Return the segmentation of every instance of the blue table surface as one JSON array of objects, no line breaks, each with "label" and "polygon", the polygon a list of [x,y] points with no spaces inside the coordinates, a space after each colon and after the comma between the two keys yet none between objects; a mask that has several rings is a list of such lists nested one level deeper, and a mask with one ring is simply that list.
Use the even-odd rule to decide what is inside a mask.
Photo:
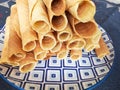
[{"label": "blue table surface", "polygon": [[[113,41],[113,43],[115,50],[115,57],[114,64],[112,70],[110,74],[101,84],[97,85],[97,87],[93,87],[92,90],[120,90],[120,39],[119,41],[120,35],[120,4],[114,3],[109,2],[109,0],[105,1],[107,0],[92,0],[95,2],[97,9],[96,16],[95,14],[95,19],[99,25],[101,25],[108,33],[111,37]],[[13,4],[14,4],[13,0],[0,0],[0,24],[0,28],[2,28],[2,27],[5,23],[5,21],[6,17],[10,14],[10,10],[9,7]],[[0,90],[16,90],[18,89],[14,87],[14,88],[12,87],[8,84],[1,78],[0,79]],[[1,5],[3,2],[4,4],[5,5]],[[5,3],[6,2],[8,3]]]}]

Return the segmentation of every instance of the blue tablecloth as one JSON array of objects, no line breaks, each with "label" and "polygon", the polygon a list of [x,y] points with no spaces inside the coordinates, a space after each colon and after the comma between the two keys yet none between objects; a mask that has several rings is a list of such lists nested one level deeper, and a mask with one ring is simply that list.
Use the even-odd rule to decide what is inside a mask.
[{"label": "blue tablecloth", "polygon": [[[120,39],[119,41],[120,35],[120,4],[117,4],[109,2],[109,0],[105,1],[107,0],[93,0],[95,3],[97,7],[97,12],[95,16],[95,18],[98,24],[99,24],[108,32],[111,37],[113,41],[114,49],[115,47],[115,51],[116,57],[115,55],[114,65],[112,69],[112,71],[108,78],[105,80],[99,85],[96,86],[98,87],[93,87],[92,90],[120,90]],[[6,17],[10,14],[10,10],[9,8],[13,3],[14,5],[14,0],[0,0],[0,28],[2,28],[2,27],[5,23],[5,21]],[[0,80],[0,90],[17,90],[17,88],[14,88],[9,85],[6,83],[5,82],[1,77]]]}]

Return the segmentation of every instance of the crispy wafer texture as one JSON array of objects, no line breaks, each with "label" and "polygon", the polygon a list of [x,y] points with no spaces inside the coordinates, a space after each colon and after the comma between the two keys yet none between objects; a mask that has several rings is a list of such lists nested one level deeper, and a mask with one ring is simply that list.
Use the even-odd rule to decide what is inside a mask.
[{"label": "crispy wafer texture", "polygon": [[75,60],[79,60],[82,56],[82,49],[85,49],[85,51],[89,52],[95,49],[98,58],[101,58],[110,53],[109,50],[106,45],[102,38],[102,32],[98,29],[98,25],[94,19],[94,17],[96,10],[95,4],[90,0],[38,0],[16,0],[16,4],[15,4],[11,7],[11,11],[10,15],[6,20],[5,36],[4,45],[1,58],[0,63],[4,64],[8,64],[14,66],[19,66],[19,71],[23,73],[29,72],[29,71],[33,70],[39,60],[49,60],[51,56],[56,56],[58,60],[65,59],[65,61],[68,54],[69,52],[70,54],[70,59]]}]

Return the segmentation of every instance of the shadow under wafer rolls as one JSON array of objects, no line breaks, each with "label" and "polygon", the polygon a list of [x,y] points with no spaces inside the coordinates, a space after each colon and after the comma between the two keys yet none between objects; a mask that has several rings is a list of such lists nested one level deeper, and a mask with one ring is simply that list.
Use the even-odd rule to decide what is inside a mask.
[{"label": "shadow under wafer rolls", "polygon": [[27,51],[32,51],[36,46],[36,42],[34,41],[38,39],[36,33],[35,32],[31,27],[29,21],[29,17],[26,16],[29,16],[28,3],[28,1],[26,0],[16,0],[17,9],[19,21],[20,26],[20,30],[22,42],[22,46],[23,50],[29,52]]},{"label": "shadow under wafer rolls", "polygon": [[44,4],[42,0],[28,0],[29,8],[29,17],[30,23],[33,29],[34,30],[39,33],[44,34],[48,33],[51,29],[51,27],[49,23],[47,12]]},{"label": "shadow under wafer rolls", "polygon": [[94,5],[93,1],[89,0],[83,0],[82,2],[80,1],[73,5],[72,7],[68,8],[68,10],[74,17],[82,22],[87,22],[93,19],[96,11],[95,3]]},{"label": "shadow under wafer rolls", "polygon": [[50,12],[51,13],[54,15],[58,16],[64,13],[66,8],[66,5],[65,0],[43,0],[44,3]]}]

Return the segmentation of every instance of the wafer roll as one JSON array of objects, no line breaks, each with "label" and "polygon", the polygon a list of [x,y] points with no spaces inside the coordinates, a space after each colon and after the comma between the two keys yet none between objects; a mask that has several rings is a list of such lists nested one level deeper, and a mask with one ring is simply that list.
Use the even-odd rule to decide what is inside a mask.
[{"label": "wafer roll", "polygon": [[61,31],[65,29],[68,23],[67,17],[66,16],[64,12],[62,15],[56,16],[54,15],[48,11],[49,19],[50,19],[50,23],[52,27],[53,30],[57,31]]},{"label": "wafer roll", "polygon": [[58,52],[60,50],[62,46],[62,42],[57,42],[54,48],[50,50],[52,53]]},{"label": "wafer roll", "polygon": [[48,51],[41,49],[39,41],[36,41],[36,48],[32,51],[34,52],[35,60],[43,60],[47,55]]},{"label": "wafer roll", "polygon": [[66,0],[66,9],[67,11],[70,7],[74,6],[77,2],[82,2],[84,0],[71,0],[73,1],[69,0]]},{"label": "wafer roll", "polygon": [[29,22],[29,16],[28,18],[29,14],[28,5],[28,1],[26,0],[16,0],[17,9],[18,13],[19,22],[20,26],[20,30],[22,42],[22,46],[23,50],[29,52],[27,51],[31,51],[36,47],[36,43],[35,40],[37,40],[37,35],[36,34],[32,29]]},{"label": "wafer roll", "polygon": [[95,45],[93,41],[92,42],[92,38],[88,38],[84,40],[86,41],[86,43],[85,47],[85,51],[88,52],[93,51],[91,50],[95,49]]},{"label": "wafer roll", "polygon": [[63,43],[61,48],[59,52],[57,52],[57,57],[60,61],[60,59],[65,59],[67,57],[69,50],[67,50],[66,45]]},{"label": "wafer roll", "polygon": [[42,0],[28,0],[29,8],[29,15],[30,23],[33,29],[34,30],[39,33],[44,34],[48,33],[51,29],[51,27],[49,23],[47,12],[44,4]]},{"label": "wafer roll", "polygon": [[82,56],[82,51],[80,50],[71,50],[70,52],[70,56],[71,60],[79,60]]},{"label": "wafer roll", "polygon": [[56,44],[56,39],[53,33],[51,32],[50,32],[45,35],[38,34],[39,38],[40,47],[44,50],[50,50],[54,48]]},{"label": "wafer roll", "polygon": [[15,4],[11,6],[11,16],[10,14],[11,18],[12,21],[11,22],[12,26],[16,32],[19,37],[21,38],[20,27],[18,17],[17,8],[16,4]]},{"label": "wafer roll", "polygon": [[77,36],[78,35],[73,35],[72,39],[66,42],[67,43],[66,46],[68,50],[82,50],[86,44],[85,40],[84,39]]},{"label": "wafer roll", "polygon": [[71,39],[73,35],[72,30],[69,24],[68,24],[66,28],[62,31],[57,32],[57,37],[58,41],[63,42]]},{"label": "wafer roll", "polygon": [[43,1],[47,8],[50,12],[51,13],[54,15],[58,16],[64,13],[66,8],[66,5],[65,0],[43,0]]},{"label": "wafer roll", "polygon": [[94,36],[96,34],[97,30],[97,25],[95,21],[93,20],[85,23],[79,22],[80,23],[76,22],[78,23],[73,26],[73,28],[74,32],[80,37],[85,38],[90,38]]},{"label": "wafer roll", "polygon": [[98,28],[96,33],[92,38],[92,42],[94,43],[95,47],[96,48],[100,48],[99,41],[102,35],[102,33]]},{"label": "wafer roll", "polygon": [[25,58],[26,54],[26,52],[22,50],[22,42],[19,36],[18,36],[16,31],[14,27],[13,29],[14,23],[11,22],[13,22],[13,18],[16,16],[13,14],[17,13],[17,10],[16,5],[13,5],[11,8],[10,21],[9,25],[10,23],[9,28],[9,34],[8,47],[9,45],[8,52],[8,58],[13,61],[16,62],[24,58]]},{"label": "wafer roll", "polygon": [[19,71],[23,73],[25,73],[29,72],[34,69],[37,63],[37,62],[34,57],[33,53],[29,52],[31,53],[27,53],[26,58],[22,59],[19,63],[20,63]]},{"label": "wafer roll", "polygon": [[107,46],[102,37],[101,37],[99,42],[100,48],[95,48],[95,52],[96,52],[98,58],[101,59],[105,56],[109,54],[110,54],[110,52]]},{"label": "wafer roll", "polygon": [[94,5],[93,1],[89,0],[83,0],[82,2],[78,2],[73,6],[68,9],[68,10],[74,17],[82,22],[87,22],[93,19],[96,11],[95,3]]}]

